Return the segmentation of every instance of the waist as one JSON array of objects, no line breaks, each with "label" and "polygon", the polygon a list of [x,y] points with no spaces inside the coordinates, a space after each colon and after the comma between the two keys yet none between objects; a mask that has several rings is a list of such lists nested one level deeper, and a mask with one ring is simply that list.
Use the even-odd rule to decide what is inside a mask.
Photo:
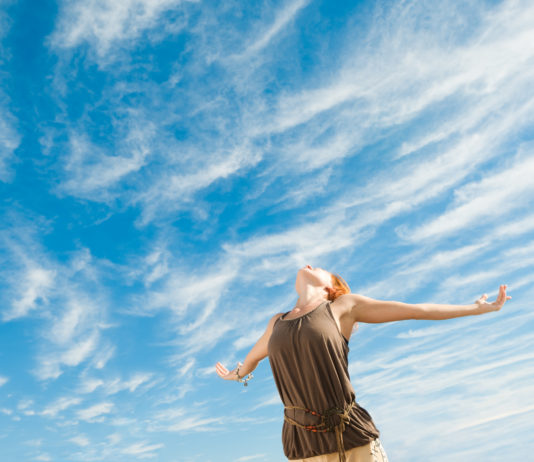
[{"label": "waist", "polygon": [[[330,408],[324,411],[318,411],[306,407],[296,406],[284,406],[284,420],[290,424],[309,431],[316,432],[332,432],[336,430],[336,426],[342,433],[350,420],[349,415],[353,407],[356,406],[356,401],[353,399],[350,403],[346,404],[343,408],[336,406]],[[289,417],[286,413],[287,410],[301,411],[306,414],[313,417],[317,420],[316,424],[304,423]]]},{"label": "waist", "polygon": [[[335,432],[336,441],[338,450],[339,462],[346,462],[346,458],[343,440],[343,434],[346,425],[350,423],[349,413],[356,404],[355,400],[341,408],[337,407],[333,407],[321,412],[316,411],[308,408],[296,406],[284,406],[284,420],[290,424],[311,432]],[[321,420],[315,425],[308,425],[300,423],[295,420],[288,417],[285,412],[290,409],[299,410],[312,415]]]}]

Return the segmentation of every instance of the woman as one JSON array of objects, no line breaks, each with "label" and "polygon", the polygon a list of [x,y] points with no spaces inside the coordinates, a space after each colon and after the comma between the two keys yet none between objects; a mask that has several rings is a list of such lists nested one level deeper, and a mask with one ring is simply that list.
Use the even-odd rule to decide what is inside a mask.
[{"label": "woman", "polygon": [[498,311],[510,297],[506,295],[506,285],[501,285],[496,302],[488,303],[486,293],[471,305],[414,304],[392,301],[383,301],[352,293],[344,279],[325,270],[307,265],[298,271],[295,286],[299,298],[291,311],[277,314],[271,318],[264,333],[245,358],[244,362],[229,372],[220,362],[215,365],[218,375],[226,380],[238,380],[246,385],[259,361],[268,356],[276,385],[285,408],[282,435],[284,453],[289,460],[305,462],[387,462],[387,457],[379,438],[380,433],[368,412],[356,402],[348,371],[349,339],[358,322],[381,323],[411,319],[439,320]]}]

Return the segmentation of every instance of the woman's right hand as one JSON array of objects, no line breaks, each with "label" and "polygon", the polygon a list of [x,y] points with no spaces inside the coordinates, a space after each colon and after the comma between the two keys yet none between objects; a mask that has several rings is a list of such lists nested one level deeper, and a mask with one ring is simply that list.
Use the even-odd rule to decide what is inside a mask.
[{"label": "woman's right hand", "polygon": [[499,289],[499,293],[495,302],[490,303],[486,302],[488,295],[484,294],[475,302],[479,307],[483,313],[495,311],[499,311],[507,300],[511,299],[512,297],[506,295],[506,291],[507,285],[501,285]]},{"label": "woman's right hand", "polygon": [[237,366],[234,370],[230,371],[223,365],[219,362],[217,362],[216,367],[215,365],[216,369],[218,375],[225,380],[237,380],[237,376],[236,374]]}]

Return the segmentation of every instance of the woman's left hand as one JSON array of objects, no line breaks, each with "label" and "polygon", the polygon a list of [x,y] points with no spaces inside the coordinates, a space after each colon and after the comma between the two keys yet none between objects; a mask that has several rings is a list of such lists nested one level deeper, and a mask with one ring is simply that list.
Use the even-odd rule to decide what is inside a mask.
[{"label": "woman's left hand", "polygon": [[506,291],[507,285],[501,285],[499,289],[499,293],[496,300],[491,303],[485,302],[489,295],[485,294],[483,295],[475,302],[481,309],[483,314],[484,313],[495,311],[499,311],[507,300],[511,299],[512,297],[506,295]]}]

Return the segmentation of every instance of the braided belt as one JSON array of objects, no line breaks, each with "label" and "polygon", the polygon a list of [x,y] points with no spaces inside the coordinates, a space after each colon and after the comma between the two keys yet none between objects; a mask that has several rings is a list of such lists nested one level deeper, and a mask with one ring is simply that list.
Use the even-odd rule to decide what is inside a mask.
[{"label": "braided belt", "polygon": [[320,418],[322,422],[316,425],[303,425],[290,418],[284,413],[284,420],[290,424],[312,432],[335,432],[338,449],[339,459],[340,462],[346,462],[346,457],[343,442],[343,433],[345,429],[345,425],[349,424],[350,420],[349,413],[356,403],[353,401],[343,409],[335,407],[328,409],[322,414],[306,408],[295,406],[285,406],[285,410],[295,409],[296,410],[300,410]]}]

